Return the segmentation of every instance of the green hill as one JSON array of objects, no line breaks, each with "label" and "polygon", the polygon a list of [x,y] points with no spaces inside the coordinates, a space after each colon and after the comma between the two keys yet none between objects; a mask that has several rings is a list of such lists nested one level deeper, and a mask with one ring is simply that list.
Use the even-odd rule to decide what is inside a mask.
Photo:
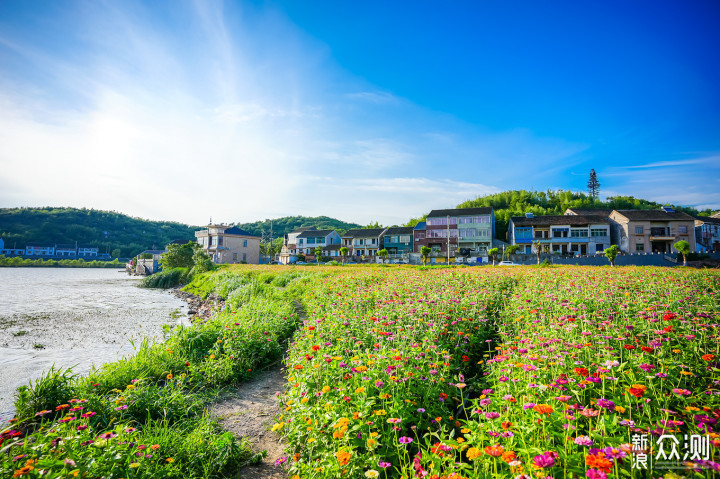
[{"label": "green hill", "polygon": [[313,217],[293,216],[270,220],[268,219],[251,223],[241,223],[237,224],[238,227],[256,235],[269,234],[272,220],[273,238],[281,238],[286,234],[300,227],[315,227],[319,230],[326,229],[332,229],[337,231],[341,234],[350,229],[361,228],[361,225],[354,223],[348,223],[332,218],[325,216]]},{"label": "green hill", "polygon": [[0,208],[0,236],[4,241],[7,248],[23,248],[29,243],[49,243],[91,245],[99,247],[101,252],[108,252],[117,257],[128,257],[133,256],[146,249],[161,248],[173,240],[194,240],[194,231],[200,228],[174,222],[152,221],[131,217],[117,212],[59,207],[45,207],[41,208]]}]

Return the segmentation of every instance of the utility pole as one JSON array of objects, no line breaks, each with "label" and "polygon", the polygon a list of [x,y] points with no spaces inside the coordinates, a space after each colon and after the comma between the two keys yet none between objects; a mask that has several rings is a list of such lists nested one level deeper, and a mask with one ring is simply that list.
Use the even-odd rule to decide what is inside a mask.
[{"label": "utility pole", "polygon": [[448,214],[447,219],[447,263],[449,266],[450,260],[450,218]]}]

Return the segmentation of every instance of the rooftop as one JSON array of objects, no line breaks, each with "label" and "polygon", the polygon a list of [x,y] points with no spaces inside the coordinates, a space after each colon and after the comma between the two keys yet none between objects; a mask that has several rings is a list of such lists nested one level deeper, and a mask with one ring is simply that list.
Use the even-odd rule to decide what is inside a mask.
[{"label": "rooftop", "polygon": [[433,217],[458,216],[468,216],[479,215],[492,214],[493,208],[491,207],[480,207],[476,208],[447,209],[433,210],[427,215],[428,218]]},{"label": "rooftop", "polygon": [[629,220],[642,221],[694,221],[693,217],[685,213],[674,211],[669,213],[659,209],[657,210],[616,210],[613,212],[621,215]]},{"label": "rooftop", "polygon": [[412,227],[390,227],[385,231],[385,235],[412,235],[413,233],[414,228]]},{"label": "rooftop", "polygon": [[511,217],[511,220],[515,226],[547,226],[556,225],[585,226],[591,224],[606,224],[609,222],[608,218],[597,215],[548,215],[546,216],[537,216],[530,218],[523,216]]},{"label": "rooftop", "polygon": [[372,228],[370,229],[352,229],[347,231],[343,236],[343,238],[351,237],[358,238],[375,237],[379,237],[385,230],[385,228]]},{"label": "rooftop", "polygon": [[594,215],[606,217],[610,217],[609,216],[613,210],[609,209],[588,209],[572,208],[568,208],[565,213],[566,215],[571,214],[585,216],[590,215]]},{"label": "rooftop", "polygon": [[334,230],[317,230],[313,228],[312,230],[306,230],[296,236],[299,238],[318,237],[325,237],[334,232]]}]

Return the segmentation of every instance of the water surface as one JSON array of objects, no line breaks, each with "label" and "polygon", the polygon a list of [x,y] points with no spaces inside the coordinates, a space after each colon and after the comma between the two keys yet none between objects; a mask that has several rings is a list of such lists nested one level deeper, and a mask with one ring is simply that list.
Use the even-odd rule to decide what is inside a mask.
[{"label": "water surface", "polygon": [[106,269],[44,268],[0,268],[0,423],[12,416],[13,396],[16,388],[37,378],[54,364],[58,367],[73,367],[73,372],[82,373],[133,352],[131,341],[138,345],[143,337],[157,339],[162,337],[162,325],[185,321],[187,309],[185,303],[164,291],[143,289],[136,287],[139,278],[129,276],[122,270]]}]

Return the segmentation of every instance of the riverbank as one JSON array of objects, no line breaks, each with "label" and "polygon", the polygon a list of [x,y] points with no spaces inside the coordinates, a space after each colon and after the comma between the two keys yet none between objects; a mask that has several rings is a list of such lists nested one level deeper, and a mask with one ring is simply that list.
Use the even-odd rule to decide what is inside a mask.
[{"label": "riverbank", "polygon": [[[53,445],[53,441],[63,441],[63,451],[73,451],[73,466],[66,472],[108,477],[220,477],[253,460],[254,454],[249,443],[222,431],[217,422],[204,412],[211,402],[225,388],[252,378],[258,368],[281,361],[287,343],[299,320],[296,298],[301,291],[289,284],[301,276],[291,272],[269,276],[253,268],[233,272],[225,271],[212,275],[200,275],[185,289],[200,299],[192,325],[167,331],[164,341],[155,344],[144,340],[134,355],[107,364],[85,376],[72,378],[62,373],[49,374],[21,393],[16,405],[18,416],[13,425],[21,435],[10,451],[11,457],[26,454],[47,464],[47,473],[54,474],[68,467],[62,462],[55,463],[44,461],[63,456]],[[13,473],[18,467],[4,455],[0,460],[0,475]],[[102,442],[101,448],[86,448],[81,444],[98,444]],[[225,303],[223,308],[212,298],[221,298]],[[146,448],[152,449],[151,454],[137,455]]]},{"label": "riverbank", "polygon": [[83,259],[30,259],[19,257],[10,257],[0,256],[0,267],[44,267],[79,268],[102,268],[125,269],[125,264],[120,262],[116,259],[111,261],[97,261],[99,260],[86,261]]}]

